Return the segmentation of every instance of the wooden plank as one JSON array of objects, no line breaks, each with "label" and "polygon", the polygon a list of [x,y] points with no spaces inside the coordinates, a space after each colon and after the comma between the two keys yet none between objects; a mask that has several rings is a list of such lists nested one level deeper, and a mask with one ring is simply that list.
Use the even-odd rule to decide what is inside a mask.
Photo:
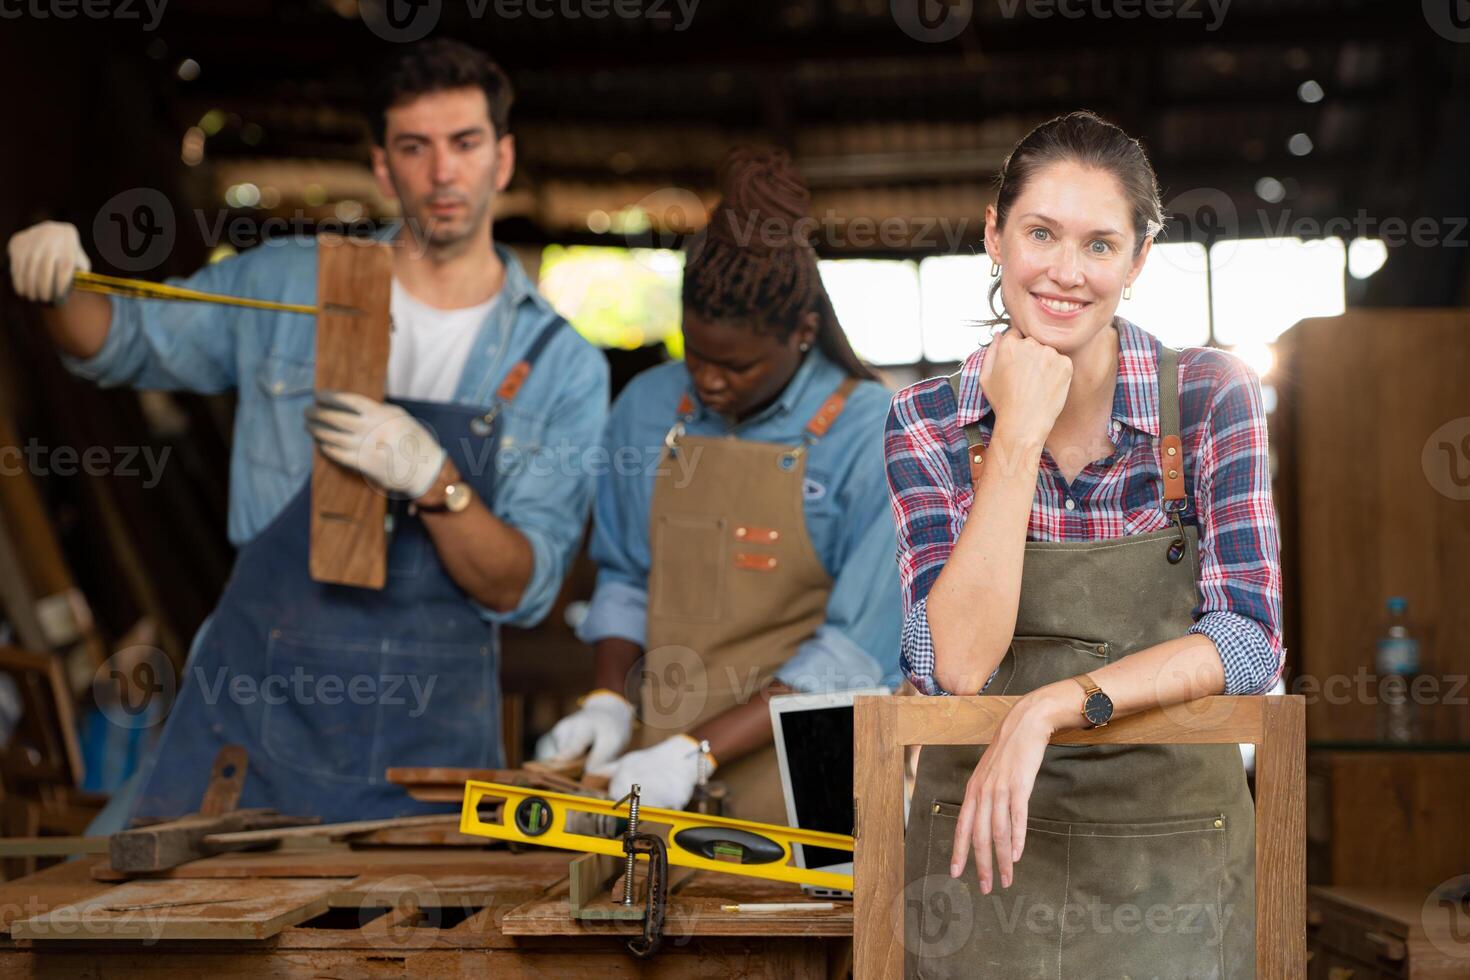
[{"label": "wooden plank", "polygon": [[208,835],[303,823],[303,818],[281,815],[267,809],[245,809],[214,816],[195,815],[116,833],[110,839],[109,851],[111,866],[115,871],[128,874],[166,870],[230,847],[249,845],[209,844],[204,840]]},{"label": "wooden plank", "polygon": [[201,839],[204,844],[212,846],[225,846],[263,843],[312,838],[339,840],[353,835],[377,830],[429,826],[458,826],[460,816],[457,812],[326,824],[305,825],[207,834]]},{"label": "wooden plank", "polygon": [[[698,872],[698,886],[691,883],[670,897],[664,932],[666,938],[737,936],[774,937],[778,936],[845,937],[853,934],[854,917],[851,905],[836,902],[836,908],[776,913],[744,913],[724,911],[723,905],[744,902],[804,903],[809,901],[798,886],[722,874]],[[536,936],[635,935],[642,932],[642,920],[628,921],[611,918],[581,919],[572,916],[569,881],[565,881],[504,915],[499,925],[506,935],[520,937]],[[610,914],[613,910],[606,895],[592,906]],[[641,894],[636,908],[642,909]]]},{"label": "wooden plank", "polygon": [[11,932],[14,939],[79,941],[128,939],[157,940],[260,940],[276,935],[284,928],[320,914],[328,909],[328,895],[343,882],[335,879],[294,880],[278,879],[263,882],[179,881],[174,882],[138,881],[115,887],[86,900],[12,923]]},{"label": "wooden plank", "polygon": [[[385,398],[389,341],[389,315],[392,269],[391,251],[386,243],[323,235],[318,241],[317,320],[315,385],[318,390],[329,389],[361,394],[379,400]],[[310,575],[317,581],[381,590],[386,580],[386,496],[357,473],[332,462],[315,449],[311,482]]]},{"label": "wooden plank", "polygon": [[699,940],[667,948],[651,960],[636,960],[617,942],[560,938],[532,948],[497,949],[423,948],[386,944],[380,949],[336,948],[287,949],[268,942],[254,949],[217,943],[205,948],[156,951],[70,949],[19,951],[0,958],[0,970],[39,980],[75,980],[79,977],[140,978],[144,980],[260,980],[321,980],[326,977],[395,980],[406,977],[439,979],[492,977],[499,980],[593,977],[613,980],[827,980],[828,945],[798,938]]},{"label": "wooden plank", "polygon": [[1306,922],[1305,705],[1302,696],[1265,699],[1262,738],[1256,753],[1256,976],[1294,976],[1306,961]]},{"label": "wooden plank", "polygon": [[108,852],[109,837],[50,836],[0,837],[0,857],[33,856],[67,856],[81,854],[99,854]]},{"label": "wooden plank", "polygon": [[[565,875],[572,852],[544,849],[515,853],[503,848],[438,850],[413,848],[354,849],[343,843],[300,842],[297,846],[268,852],[229,853],[206,858],[147,876],[152,879],[221,878],[267,878],[354,877],[375,870],[431,877],[440,874],[484,873],[544,877],[549,881]],[[127,880],[124,876],[102,863],[90,869],[94,880],[107,881]]]},{"label": "wooden plank", "polygon": [[[903,975],[904,919],[902,904],[904,857],[903,794],[904,741],[897,736],[900,704],[906,711],[944,699],[861,696],[854,698],[854,800],[855,812],[854,875],[854,980],[875,980]],[[942,717],[923,707],[917,708],[928,716]],[[966,698],[969,702],[992,699]]]},{"label": "wooden plank", "polygon": [[[0,883],[0,943],[9,933],[10,924],[17,919],[36,916],[58,906],[84,900],[108,889],[110,885],[92,880],[85,862],[77,861],[57,864],[20,879]],[[0,967],[0,976],[9,975]]]},{"label": "wooden plank", "polygon": [[[1261,728],[1261,705],[1250,698],[1215,696],[1122,717],[1099,729],[1067,729],[1056,734],[1051,744],[1082,745],[1140,743],[1236,744],[1258,742]],[[942,744],[973,744],[986,740],[980,736],[996,728],[1020,698],[1016,696],[986,696],[980,697],[905,697],[903,709],[897,713],[893,735],[903,745]]]}]

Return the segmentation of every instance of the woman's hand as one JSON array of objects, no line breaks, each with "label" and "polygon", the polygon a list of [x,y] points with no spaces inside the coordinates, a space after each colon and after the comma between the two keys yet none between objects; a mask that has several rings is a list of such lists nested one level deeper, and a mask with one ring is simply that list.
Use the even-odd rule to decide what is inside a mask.
[{"label": "woman's hand", "polygon": [[973,849],[982,894],[989,894],[996,869],[1003,888],[1011,884],[1013,864],[1021,858],[1024,847],[1030,796],[1050,737],[1058,728],[1058,689],[1049,685],[1021,698],[1006,715],[992,743],[986,749],[969,781],[956,826],[950,869],[951,876],[958,878],[963,872],[969,850]]},{"label": "woman's hand", "polygon": [[995,410],[997,429],[1004,428],[1010,437],[1024,443],[1039,446],[1044,443],[1065,404],[1071,382],[1073,366],[1070,358],[1010,328],[996,335],[987,351],[981,368],[980,385],[986,397]]}]

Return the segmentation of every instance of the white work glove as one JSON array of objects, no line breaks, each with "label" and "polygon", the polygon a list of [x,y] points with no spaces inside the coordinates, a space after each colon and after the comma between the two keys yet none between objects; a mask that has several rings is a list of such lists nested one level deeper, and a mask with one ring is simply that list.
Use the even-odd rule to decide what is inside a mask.
[{"label": "white work glove", "polygon": [[537,760],[570,759],[587,754],[585,772],[600,775],[608,773],[613,763],[626,747],[631,737],[634,708],[626,699],[609,690],[599,689],[584,697],[578,710],[560,720],[550,731],[539,739],[536,746]]},{"label": "white work glove", "polygon": [[316,402],[306,410],[307,429],[328,459],[361,473],[384,490],[416,499],[428,491],[442,469],[447,455],[435,437],[417,420],[403,408],[352,393],[324,390],[317,393]]},{"label": "white work glove", "polygon": [[[640,785],[640,805],[668,809],[681,809],[687,805],[698,782],[700,743],[685,733],[669,738],[647,749],[629,753],[618,760],[611,772],[607,794],[609,799],[618,800],[628,794],[634,784]],[[712,773],[716,767],[713,758],[707,755],[708,771]]]},{"label": "white work glove", "polygon": [[65,222],[45,221],[14,234],[9,240],[7,248],[13,286],[18,295],[31,301],[49,303],[59,301],[67,294],[76,271],[91,271],[90,260],[82,248],[77,227]]}]

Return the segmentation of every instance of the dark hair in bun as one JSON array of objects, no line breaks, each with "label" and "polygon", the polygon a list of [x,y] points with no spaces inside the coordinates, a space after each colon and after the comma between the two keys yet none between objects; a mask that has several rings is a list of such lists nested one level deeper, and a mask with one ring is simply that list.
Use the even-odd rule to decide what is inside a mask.
[{"label": "dark hair in bun", "polygon": [[688,249],[683,280],[683,305],[707,319],[748,321],[755,329],[788,339],[808,312],[817,312],[819,319],[817,342],[825,354],[852,376],[876,379],[851,348],[819,276],[816,253],[811,244],[810,193],[787,152],[776,148],[738,147],[730,152],[717,174],[722,198],[713,210],[707,226]]}]

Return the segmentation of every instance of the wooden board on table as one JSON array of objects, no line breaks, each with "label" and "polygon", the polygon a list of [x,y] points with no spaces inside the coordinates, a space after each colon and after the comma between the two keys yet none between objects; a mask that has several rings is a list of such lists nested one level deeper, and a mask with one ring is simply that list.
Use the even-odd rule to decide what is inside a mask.
[{"label": "wooden board on table", "polygon": [[[671,893],[664,931],[666,937],[721,936],[852,936],[854,914],[850,903],[838,901],[833,909],[814,908],[809,911],[747,913],[724,911],[723,905],[742,903],[800,903],[809,901],[799,886],[732,875],[700,872],[690,876],[684,885]],[[500,924],[505,935],[513,936],[633,935],[642,932],[642,921],[579,920],[571,914],[569,881],[564,881],[506,914]],[[587,907],[589,911],[598,906],[595,902]],[[641,888],[638,900],[641,909]]]},{"label": "wooden board on table", "polygon": [[[389,347],[389,316],[392,267],[391,248],[385,243],[323,235],[318,241],[317,318],[315,388],[357,393],[380,401],[385,396]],[[327,459],[318,448],[314,452],[311,486],[310,574],[313,580],[380,590],[386,582],[386,497],[359,474]]]},{"label": "wooden board on table", "polygon": [[[275,851],[228,853],[191,862],[148,877],[152,879],[227,878],[276,878],[355,877],[373,870],[428,877],[443,874],[504,874],[558,877],[564,875],[572,852],[542,849],[515,854],[503,848],[478,850],[466,848],[438,851],[413,847],[354,849],[343,843],[322,844],[316,841],[314,846],[284,847]],[[92,878],[101,881],[127,880],[104,863],[92,868]]]},{"label": "wooden board on table", "polygon": [[341,879],[277,879],[266,881],[133,881],[76,903],[13,922],[10,933],[14,939],[49,940],[258,940],[270,938],[284,929],[327,911],[330,893],[346,882]]}]

